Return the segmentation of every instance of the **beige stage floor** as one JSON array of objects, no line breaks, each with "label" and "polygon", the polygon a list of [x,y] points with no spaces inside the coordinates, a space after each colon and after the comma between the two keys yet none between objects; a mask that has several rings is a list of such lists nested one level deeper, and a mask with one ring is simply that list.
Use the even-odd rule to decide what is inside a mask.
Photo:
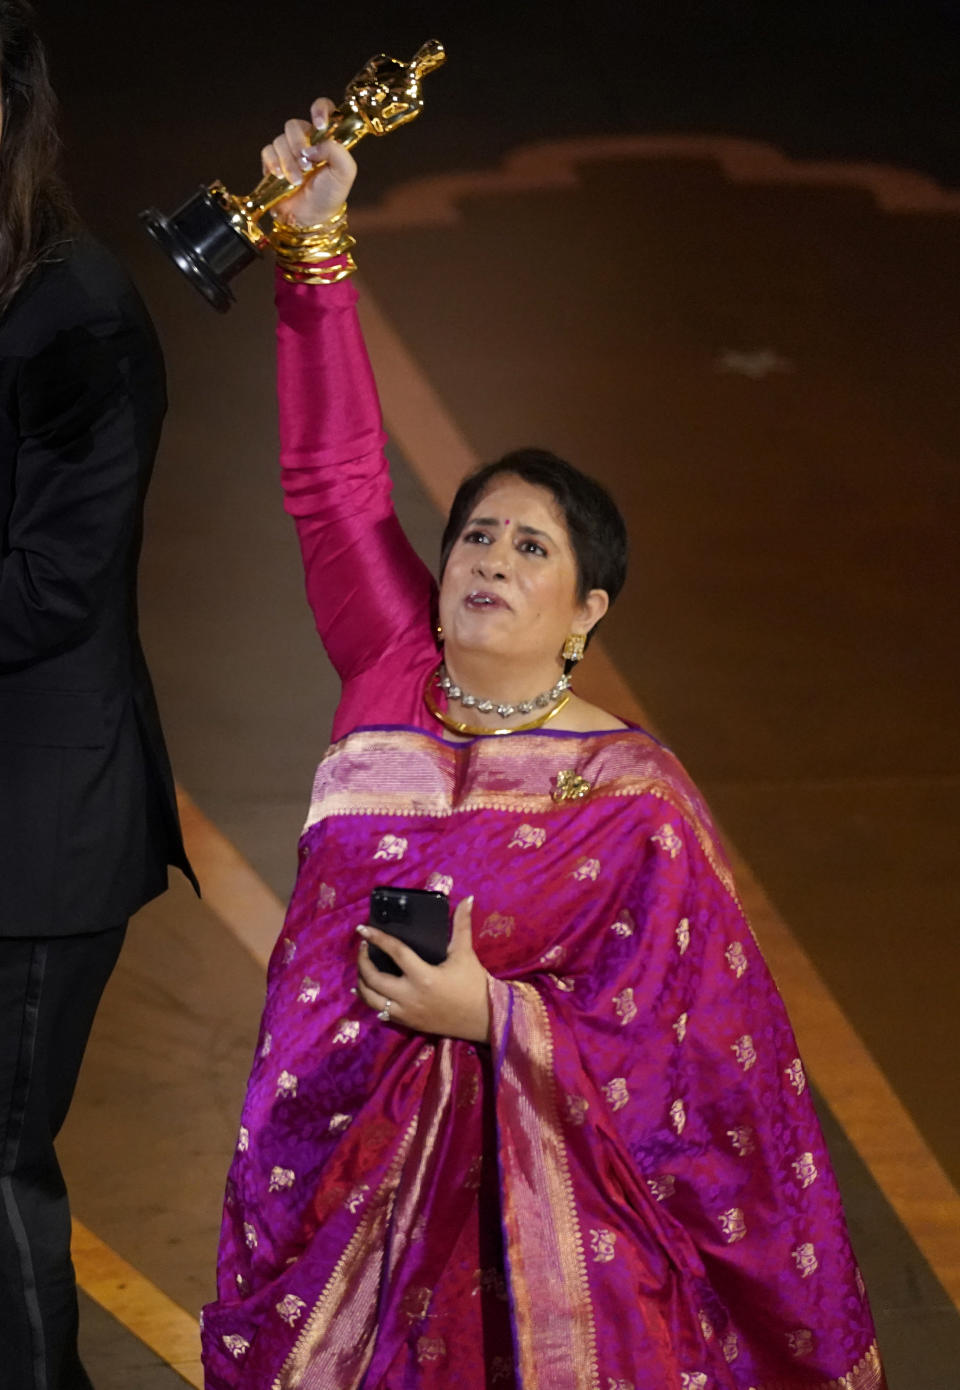
[{"label": "beige stage floor", "polygon": [[[460,466],[525,442],[554,447],[608,482],[628,514],[634,547],[632,579],[605,631],[608,665],[598,661],[594,681],[645,711],[699,780],[754,879],[750,898],[809,1057],[895,1390],[946,1390],[960,1383],[960,1112],[954,1019],[960,983],[956,579],[960,210],[894,175],[803,169],[737,142],[622,140],[536,150],[497,175],[434,182],[356,219],[370,333],[395,448],[398,506],[419,548],[433,559],[442,500]],[[180,884],[141,914],[105,1000],[62,1149],[77,1218],[97,1242],[77,1245],[89,1363],[99,1390],[198,1383],[189,1317],[210,1296],[219,1204],[262,998],[261,956],[293,874],[295,840],[337,692],[304,607],[293,536],[276,492],[269,272],[250,270],[229,319],[213,316],[147,247],[128,247],[163,334],[171,375],[171,413],[151,502],[143,587],[144,628],[180,782],[200,809],[192,844],[213,888],[201,904]]]}]

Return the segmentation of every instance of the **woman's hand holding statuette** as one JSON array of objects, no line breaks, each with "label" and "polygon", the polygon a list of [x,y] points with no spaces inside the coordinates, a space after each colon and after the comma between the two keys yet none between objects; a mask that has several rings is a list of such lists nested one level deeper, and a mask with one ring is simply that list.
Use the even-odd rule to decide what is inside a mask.
[{"label": "woman's hand holding statuette", "polygon": [[[304,186],[277,205],[276,213],[283,221],[304,226],[318,226],[333,217],[345,203],[356,175],[356,163],[351,154],[334,140],[324,140],[312,146],[309,142],[310,124],[305,120],[293,119],[286,122],[284,132],[261,151],[263,171],[283,178],[290,183]],[[325,128],[336,105],[329,98],[318,98],[311,107],[311,119],[317,130]],[[324,166],[304,181],[305,171],[316,165]]]}]

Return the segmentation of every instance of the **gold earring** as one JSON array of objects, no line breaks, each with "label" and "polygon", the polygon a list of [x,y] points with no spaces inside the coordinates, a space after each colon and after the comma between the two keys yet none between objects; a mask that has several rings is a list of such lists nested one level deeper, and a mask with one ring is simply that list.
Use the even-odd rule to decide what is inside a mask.
[{"label": "gold earring", "polygon": [[563,646],[562,653],[564,660],[575,663],[580,661],[584,655],[586,638],[584,634],[574,633],[568,636]]},{"label": "gold earring", "polygon": [[442,645],[444,641],[444,633],[442,625],[438,622],[435,629],[437,644]]}]

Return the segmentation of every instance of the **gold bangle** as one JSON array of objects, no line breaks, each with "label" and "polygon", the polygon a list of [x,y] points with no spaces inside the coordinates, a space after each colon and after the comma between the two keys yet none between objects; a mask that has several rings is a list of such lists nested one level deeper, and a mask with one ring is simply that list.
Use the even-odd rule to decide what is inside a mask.
[{"label": "gold bangle", "polygon": [[321,263],[331,258],[345,256],[356,243],[348,229],[346,205],[343,205],[335,214],[324,222],[313,226],[302,226],[274,219],[270,235],[270,240],[279,262],[299,265]]},{"label": "gold bangle", "polygon": [[345,256],[334,258],[329,257],[321,262],[289,262],[278,257],[278,265],[285,280],[297,284],[335,284],[347,278],[357,270],[356,262],[348,252]]}]

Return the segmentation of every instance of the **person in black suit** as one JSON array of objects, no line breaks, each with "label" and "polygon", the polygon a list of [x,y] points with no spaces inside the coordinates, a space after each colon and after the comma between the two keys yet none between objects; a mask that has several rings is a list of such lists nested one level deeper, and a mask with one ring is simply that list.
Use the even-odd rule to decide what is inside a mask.
[{"label": "person in black suit", "polygon": [[69,1209],[53,1143],[66,1115],[98,1001],[119,953],[129,915],[166,888],[170,862],[193,879],[181,839],[169,762],[137,629],[136,577],[144,501],[166,404],[162,355],[151,321],[131,284],[112,257],[84,234],[53,171],[56,163],[55,102],[27,0],[0,0],[0,805],[0,1382],[20,1390],[89,1390],[77,1350],[77,1297],[69,1250]]}]

